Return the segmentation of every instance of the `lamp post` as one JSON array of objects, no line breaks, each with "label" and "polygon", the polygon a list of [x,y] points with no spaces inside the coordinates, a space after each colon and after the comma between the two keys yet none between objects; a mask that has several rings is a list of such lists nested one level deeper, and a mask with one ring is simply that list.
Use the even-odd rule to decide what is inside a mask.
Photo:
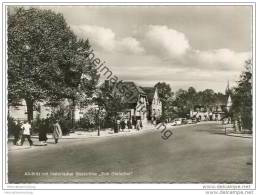
[{"label": "lamp post", "polygon": [[97,117],[96,115],[97,119],[97,127],[98,125],[97,131],[98,129],[97,135],[100,136],[100,109],[98,105],[96,108],[97,114],[96,112]]},{"label": "lamp post", "polygon": [[103,107],[99,106],[97,106],[96,108],[97,114],[96,112],[97,118],[98,131],[97,135],[100,136],[100,130],[101,126],[100,128],[101,120],[101,112],[103,109]]}]

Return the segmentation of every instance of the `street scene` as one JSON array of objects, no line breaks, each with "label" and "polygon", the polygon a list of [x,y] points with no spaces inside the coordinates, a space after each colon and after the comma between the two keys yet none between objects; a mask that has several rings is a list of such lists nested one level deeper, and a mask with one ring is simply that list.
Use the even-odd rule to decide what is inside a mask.
[{"label": "street scene", "polygon": [[9,184],[36,183],[167,183],[187,184],[212,183],[253,184],[253,130],[253,71],[251,25],[252,8],[245,6],[92,6],[13,6],[9,5],[7,11],[8,58],[7,65],[8,96],[6,133],[8,180]]},{"label": "street scene", "polygon": [[[173,128],[173,137],[167,141],[161,141],[160,133],[157,129],[146,130],[140,134],[133,134],[126,136],[117,136],[97,138],[85,138],[63,139],[58,146],[54,145],[52,140],[49,140],[49,147],[35,147],[32,149],[24,149],[20,151],[12,147],[8,153],[9,179],[9,183],[74,183],[115,182],[122,183],[126,182],[149,183],[153,182],[157,183],[161,182],[168,183],[252,183],[252,139],[225,135],[221,125],[215,122],[204,123],[189,125]],[[29,144],[23,147],[29,148]]]}]

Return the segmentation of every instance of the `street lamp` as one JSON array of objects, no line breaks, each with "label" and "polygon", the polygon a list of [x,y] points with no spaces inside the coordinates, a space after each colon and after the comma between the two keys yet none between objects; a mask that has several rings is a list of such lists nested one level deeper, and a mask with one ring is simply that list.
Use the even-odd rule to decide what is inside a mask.
[{"label": "street lamp", "polygon": [[100,136],[100,110],[99,105],[97,108],[96,106],[97,114],[97,120],[98,122],[97,121],[98,125],[98,134],[96,135]]},{"label": "street lamp", "polygon": [[97,119],[98,131],[98,136],[100,136],[100,131],[101,117],[101,111],[103,111],[103,107],[99,106],[96,106],[95,109],[97,111],[96,115]]}]

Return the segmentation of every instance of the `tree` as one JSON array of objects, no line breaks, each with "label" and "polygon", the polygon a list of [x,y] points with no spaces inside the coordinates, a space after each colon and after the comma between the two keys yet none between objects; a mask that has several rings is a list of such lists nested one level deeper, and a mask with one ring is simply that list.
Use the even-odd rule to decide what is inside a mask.
[{"label": "tree", "polygon": [[113,125],[118,116],[118,112],[122,112],[126,105],[126,101],[125,103],[122,98],[123,94],[119,94],[114,92],[114,87],[116,87],[111,84],[113,83],[109,83],[108,86],[105,85],[101,87],[97,94],[97,97],[95,98],[95,102],[100,106],[104,108],[106,112],[105,118],[107,123],[109,123],[108,126]]},{"label": "tree", "polygon": [[162,103],[162,118],[166,118],[170,115],[171,109],[170,103],[168,102],[172,102],[171,101],[170,97],[171,98],[173,97],[173,93],[172,93],[170,85],[164,82],[158,82],[154,87],[158,89],[159,97]]},{"label": "tree", "polygon": [[212,104],[213,102],[214,104],[215,98],[215,92],[211,89],[205,89],[204,91],[200,91],[198,95],[199,95],[199,99],[198,97],[200,105],[204,106],[208,106]]},{"label": "tree", "polygon": [[196,89],[193,87],[189,87],[187,93],[187,101],[186,103],[188,108],[190,109],[194,109],[194,105],[195,106],[197,102],[197,97],[198,99]]},{"label": "tree", "polygon": [[237,86],[233,89],[233,103],[232,108],[235,119],[238,115],[242,120],[242,123],[243,127],[252,130],[252,118],[253,120],[252,113],[252,61],[248,59],[245,63],[245,70],[241,73],[240,78],[241,79],[237,82]]},{"label": "tree", "polygon": [[[62,14],[57,14],[49,10],[43,10],[32,8],[26,10],[23,8],[17,8],[16,12],[8,14],[8,99],[9,103],[21,99],[25,99],[27,106],[28,116],[28,120],[33,119],[33,107],[34,103],[43,99],[56,100],[63,98],[75,98],[75,96],[80,95],[79,91],[92,91],[97,80],[96,71],[92,66],[87,65],[85,50],[90,48],[88,41],[78,40],[67,24]],[[89,75],[89,77],[82,78],[82,75]]]},{"label": "tree", "polygon": [[175,103],[177,107],[177,115],[180,117],[186,117],[187,114],[189,114],[190,108],[188,104],[189,104],[188,99],[189,98],[188,91],[182,89],[178,89],[180,90],[177,90],[176,95]]}]

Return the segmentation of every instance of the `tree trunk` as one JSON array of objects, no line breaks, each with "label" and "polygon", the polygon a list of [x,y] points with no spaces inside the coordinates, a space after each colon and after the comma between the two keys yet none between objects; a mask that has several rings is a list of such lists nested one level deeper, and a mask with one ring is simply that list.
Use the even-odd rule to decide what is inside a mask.
[{"label": "tree trunk", "polygon": [[29,99],[25,99],[27,108],[27,117],[28,121],[32,121],[33,119],[33,102],[34,104],[33,100]]}]

